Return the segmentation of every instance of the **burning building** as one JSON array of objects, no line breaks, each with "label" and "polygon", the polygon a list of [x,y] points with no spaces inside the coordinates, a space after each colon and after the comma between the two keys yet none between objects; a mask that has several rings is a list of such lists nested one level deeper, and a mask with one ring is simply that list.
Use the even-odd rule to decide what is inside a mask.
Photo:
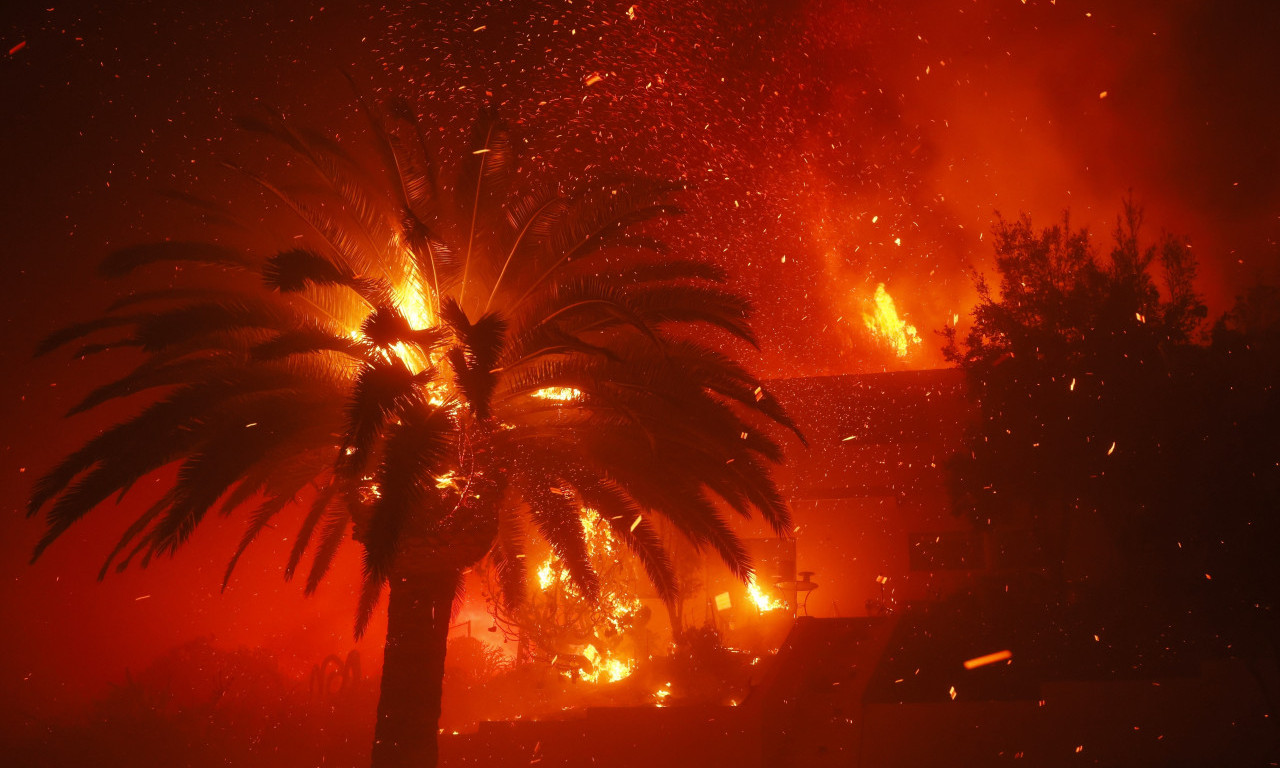
[{"label": "burning building", "polygon": [[986,764],[1025,758],[1037,765],[1069,765],[1089,756],[1136,765],[1165,765],[1178,758],[1197,764],[1246,764],[1266,741],[1264,687],[1244,662],[1169,663],[1128,671],[1029,657],[1042,652],[1041,627],[1028,618],[1022,630],[963,601],[977,584],[1018,570],[1008,552],[1018,532],[976,532],[951,512],[944,461],[959,448],[973,408],[954,369],[777,380],[769,386],[800,421],[810,447],[794,446],[782,480],[795,514],[792,540],[750,539],[757,575],[746,585],[700,561],[698,587],[684,597],[684,627],[710,627],[725,645],[755,661],[724,702],[659,685],[653,700],[622,706],[578,706],[549,718],[486,723],[442,743],[442,757],[448,766],[533,761],[542,765],[700,765],[765,766]]}]

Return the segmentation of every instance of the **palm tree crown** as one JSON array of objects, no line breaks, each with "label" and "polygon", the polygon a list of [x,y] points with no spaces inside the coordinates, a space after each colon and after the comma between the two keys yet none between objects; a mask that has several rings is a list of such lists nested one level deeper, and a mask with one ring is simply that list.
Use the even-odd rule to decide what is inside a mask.
[{"label": "palm tree crown", "polygon": [[[103,317],[67,328],[44,340],[39,353],[85,338],[82,355],[124,347],[140,349],[144,360],[127,375],[93,390],[72,412],[145,391],[154,395],[138,414],[93,438],[37,481],[28,512],[47,510],[47,529],[35,556],[90,510],[159,469],[176,466],[176,477],[161,499],[140,513],[108,556],[102,572],[176,551],[208,513],[252,505],[248,528],[226,571],[227,579],[244,549],[304,492],[309,501],[285,573],[291,577],[309,547],[315,550],[305,589],[314,591],[349,532],[365,549],[365,583],[356,623],[361,633],[387,579],[404,570],[456,572],[488,554],[513,602],[523,593],[522,551],[530,525],[546,539],[587,595],[598,590],[578,521],[581,508],[593,508],[634,551],[665,601],[676,595],[673,572],[652,521],[661,517],[698,546],[710,547],[741,577],[750,572],[747,553],[718,508],[759,512],[780,535],[789,532],[789,515],[768,469],[782,454],[768,434],[768,421],[795,426],[755,377],[714,346],[710,327],[753,343],[746,300],[720,286],[726,276],[714,266],[673,255],[651,234],[651,223],[680,212],[671,199],[680,186],[634,178],[597,180],[573,191],[517,189],[515,148],[503,120],[482,112],[451,184],[441,182],[419,127],[400,110],[383,114],[363,101],[391,184],[372,184],[337,144],[295,129],[278,114],[242,124],[279,140],[323,182],[324,194],[292,192],[251,171],[232,165],[309,225],[309,244],[263,258],[215,244],[168,242],[129,248],[109,256],[100,271],[114,278],[166,260],[192,264],[193,285],[138,292],[114,303]],[[209,288],[209,269],[232,288]]]}]

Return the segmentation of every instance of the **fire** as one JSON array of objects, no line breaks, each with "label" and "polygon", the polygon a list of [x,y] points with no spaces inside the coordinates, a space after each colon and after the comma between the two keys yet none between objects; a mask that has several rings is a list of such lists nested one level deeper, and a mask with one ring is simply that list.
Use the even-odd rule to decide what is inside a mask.
[{"label": "fire", "polygon": [[547,590],[555,583],[559,580],[568,578],[568,574],[567,569],[560,568],[558,572],[554,569],[555,561],[555,557],[550,557],[537,569],[537,576],[539,584],[539,588],[543,591]]},{"label": "fire", "polygon": [[910,353],[914,345],[919,345],[921,340],[915,327],[900,318],[894,301],[886,289],[884,283],[879,283],[873,301],[874,309],[871,313],[863,312],[864,324],[877,338],[891,347],[898,358],[906,358]]},{"label": "fire", "polygon": [[[583,614],[592,624],[584,628],[594,639],[582,645],[557,648],[561,652],[568,651],[584,657],[588,663],[576,671],[579,680],[602,684],[616,682],[631,676],[638,662],[619,651],[616,640],[628,632],[643,607],[639,598],[621,584],[602,579],[599,601]],[[602,564],[617,562],[624,552],[609,525],[595,510],[583,507],[579,512],[589,558],[603,574]],[[585,604],[586,600],[573,582],[570,571],[555,554],[551,552],[535,571],[539,590],[551,598],[551,605]]]},{"label": "fire", "polygon": [[781,601],[771,597],[761,591],[753,574],[749,579],[747,583],[747,587],[748,597],[760,613],[766,613],[780,608],[784,608],[785,604]]},{"label": "fire", "polygon": [[635,660],[618,658],[607,652],[597,652],[594,645],[587,645],[583,654],[591,663],[591,669],[580,673],[580,679],[592,683],[614,683],[629,677],[633,672],[635,665]]},{"label": "fire", "polygon": [[578,399],[582,396],[582,391],[569,387],[550,387],[537,390],[531,395],[535,398],[564,402],[570,402]]}]

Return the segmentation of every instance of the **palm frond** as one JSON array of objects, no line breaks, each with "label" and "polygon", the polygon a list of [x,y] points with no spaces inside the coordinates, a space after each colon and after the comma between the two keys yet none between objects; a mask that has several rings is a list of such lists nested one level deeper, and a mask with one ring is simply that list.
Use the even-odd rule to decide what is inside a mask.
[{"label": "palm frond", "polygon": [[124,377],[94,389],[67,412],[68,416],[89,410],[107,401],[136,394],[150,389],[192,383],[226,368],[228,353],[213,352],[209,355],[190,359],[181,359],[165,364],[151,365],[149,360]]},{"label": "palm frond", "polygon": [[134,337],[145,352],[157,352],[172,346],[223,333],[232,333],[245,330],[286,328],[298,324],[298,314],[281,303],[246,296],[241,298],[197,303],[143,316],[138,320]]},{"label": "palm frond", "polygon": [[546,248],[546,242],[555,226],[569,210],[568,201],[560,194],[545,193],[540,195],[528,195],[518,198],[506,206],[507,221],[512,233],[509,243],[503,242],[507,255],[493,283],[484,310],[488,310],[499,293],[504,277],[517,259],[536,260],[536,251]]},{"label": "palm frond", "polygon": [[358,474],[367,463],[374,443],[391,419],[423,399],[418,387],[419,379],[396,357],[363,364],[355,382],[346,409],[347,424],[343,440],[344,456],[341,464],[350,474]]},{"label": "palm frond", "polygon": [[282,332],[254,346],[250,350],[251,359],[257,361],[274,361],[294,355],[312,354],[318,352],[336,352],[358,360],[366,360],[362,346],[348,336],[340,335],[318,324],[313,324]]},{"label": "palm frond", "polygon": [[295,248],[278,253],[270,257],[263,266],[262,273],[266,286],[271,289],[284,292],[299,292],[311,284],[322,285],[340,285],[351,286],[356,276],[342,266],[314,251],[303,248]]},{"label": "palm frond", "polygon": [[305,594],[310,595],[314,593],[329,570],[332,564],[338,549],[345,537],[351,518],[349,511],[343,507],[330,508],[325,511],[324,524],[305,586]]},{"label": "palm frond", "polygon": [[100,263],[98,270],[102,276],[113,278],[125,276],[142,267],[161,262],[183,262],[204,265],[239,268],[252,268],[252,260],[237,249],[210,243],[173,241],[136,245],[115,251]]},{"label": "palm frond", "polygon": [[306,550],[310,543],[315,530],[323,516],[333,503],[340,486],[336,479],[330,477],[330,481],[317,490],[317,494],[300,525],[288,558],[284,572],[285,580],[291,580]]},{"label": "palm frond", "polygon": [[353,633],[357,641],[363,637],[373,612],[379,602],[383,588],[387,580],[387,575],[376,572],[370,565],[370,556],[367,550],[364,554],[363,575],[361,589],[359,596]]},{"label": "palm frond", "polygon": [[173,502],[173,492],[171,489],[135,519],[122,535],[103,563],[97,577],[99,581],[103,580],[117,557],[126,547],[135,542],[136,538]]},{"label": "palm frond", "polygon": [[420,405],[405,414],[401,424],[390,432],[377,480],[379,493],[372,506],[372,513],[362,539],[365,549],[366,576],[384,581],[392,571],[403,534],[411,519],[424,520],[424,510],[430,509],[434,492],[434,477],[444,472],[446,459],[453,445],[452,419],[447,410]]},{"label": "palm frond", "polygon": [[463,243],[463,262],[461,284],[458,293],[459,304],[465,301],[468,280],[477,252],[477,235],[482,227],[499,219],[502,204],[508,194],[515,163],[514,149],[506,124],[493,109],[483,109],[474,124],[470,157],[464,158],[463,169],[457,184],[457,201],[461,207],[459,220],[467,223],[467,233]]},{"label": "palm frond", "polygon": [[648,285],[626,291],[629,302],[639,316],[651,325],[675,322],[707,324],[724,330],[758,348],[758,341],[749,324],[752,306],[748,300],[733,292],[697,285]]},{"label": "palm frond", "polygon": [[524,602],[527,588],[527,569],[524,562],[526,535],[518,511],[508,506],[499,510],[498,535],[490,557],[498,578],[501,599],[505,607],[514,611]]},{"label": "palm frond", "polygon": [[[260,505],[252,515],[248,526],[229,562],[223,576],[221,590],[225,592],[238,561],[249,546],[277,515],[293,501],[293,494],[281,494],[269,498]],[[303,485],[298,485],[299,491]]]},{"label": "palm frond", "polygon": [[670,605],[679,597],[679,587],[672,561],[652,523],[644,517],[643,510],[618,484],[607,478],[575,479],[575,486],[585,505],[596,510],[609,526],[614,536],[623,542],[638,559],[663,602]]},{"label": "palm frond", "polygon": [[83,338],[101,330],[131,325],[138,321],[138,315],[130,316],[106,316],[70,325],[53,332],[40,341],[33,352],[33,357],[40,357],[69,343]]},{"label": "palm frond", "polygon": [[442,303],[441,318],[452,332],[458,343],[449,350],[448,357],[453,368],[458,388],[463,394],[468,405],[479,419],[488,419],[493,392],[497,382],[494,372],[504,345],[507,323],[501,316],[493,312],[485,314],[472,324],[461,306],[451,298]]},{"label": "palm frond", "polygon": [[598,600],[600,592],[599,577],[591,563],[579,510],[572,491],[554,486],[558,481],[555,475],[515,478],[522,496],[529,507],[529,516],[534,525],[569,572],[571,579],[584,596],[591,602]]},{"label": "palm frond", "polygon": [[680,186],[666,183],[621,183],[597,188],[575,198],[570,210],[548,236],[545,256],[536,263],[530,263],[531,271],[519,282],[523,291],[509,306],[513,312],[554,275],[570,263],[584,259],[607,248],[633,228],[649,221],[682,213],[681,207],[665,201],[667,196]]},{"label": "palm frond", "polygon": [[376,255],[360,247],[359,243],[338,220],[323,211],[280,188],[262,176],[236,164],[224,161],[224,165],[251,180],[283,204],[318,235],[344,269],[353,274],[367,275],[372,274]]}]

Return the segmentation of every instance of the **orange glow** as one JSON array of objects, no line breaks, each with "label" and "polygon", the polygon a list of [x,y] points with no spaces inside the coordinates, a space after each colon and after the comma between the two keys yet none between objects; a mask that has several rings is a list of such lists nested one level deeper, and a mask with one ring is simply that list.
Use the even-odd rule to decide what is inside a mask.
[{"label": "orange glow", "polygon": [[1012,653],[1008,649],[997,652],[970,659],[964,662],[965,669],[969,670],[1006,660],[1011,659]]},{"label": "orange glow", "polygon": [[884,283],[879,283],[876,288],[871,311],[863,313],[864,324],[880,342],[891,348],[899,359],[906,358],[916,346],[922,343],[915,327],[899,317],[895,302],[886,289]]}]

